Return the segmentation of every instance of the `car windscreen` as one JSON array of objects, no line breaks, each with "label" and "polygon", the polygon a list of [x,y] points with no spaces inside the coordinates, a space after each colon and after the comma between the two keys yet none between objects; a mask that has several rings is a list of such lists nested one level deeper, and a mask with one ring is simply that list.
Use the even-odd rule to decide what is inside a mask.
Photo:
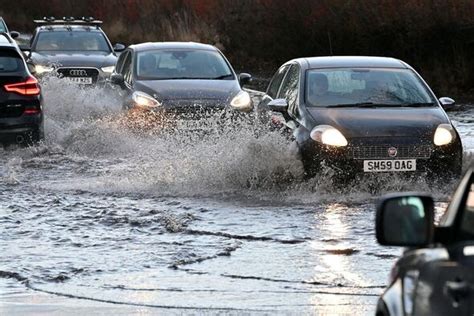
[{"label": "car windscreen", "polygon": [[319,107],[338,106],[362,104],[378,104],[396,106],[415,104],[420,105],[426,104],[427,105],[434,103],[433,99],[426,86],[413,71],[408,69],[364,68],[336,68],[332,69],[316,69],[307,71],[305,89],[305,95],[307,106]]},{"label": "car windscreen", "polygon": [[7,32],[6,26],[5,26],[4,22],[0,20],[0,32]]},{"label": "car windscreen", "polygon": [[99,32],[83,31],[46,31],[39,33],[34,49],[37,51],[95,51],[110,52],[111,50],[103,34]]},{"label": "car windscreen", "polygon": [[12,51],[0,51],[0,74],[6,74],[22,72],[26,69],[25,68],[22,58],[16,52]]},{"label": "car windscreen", "polygon": [[234,76],[229,66],[221,54],[215,51],[201,50],[153,50],[149,51],[138,52],[136,60],[136,73],[139,80],[161,80],[184,79],[215,79],[217,80],[234,79]]}]

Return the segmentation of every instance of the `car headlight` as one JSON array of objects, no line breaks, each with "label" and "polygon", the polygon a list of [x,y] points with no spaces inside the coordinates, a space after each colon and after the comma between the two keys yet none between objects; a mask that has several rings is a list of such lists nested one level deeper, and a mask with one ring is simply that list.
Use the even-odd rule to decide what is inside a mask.
[{"label": "car headlight", "polygon": [[137,91],[132,94],[132,99],[133,101],[137,106],[149,108],[153,108],[161,106],[161,103],[152,97],[147,94],[142,92]]},{"label": "car headlight", "polygon": [[36,64],[35,69],[36,74],[42,74],[46,72],[51,72],[55,69],[51,66],[37,65]]},{"label": "car headlight", "polygon": [[348,141],[340,131],[333,127],[329,125],[319,125],[312,130],[310,134],[311,138],[316,141],[324,144],[332,146],[343,147],[348,145]]},{"label": "car headlight", "polygon": [[446,145],[450,143],[455,139],[455,135],[456,135],[453,128],[450,124],[440,124],[437,128],[434,135],[434,143],[437,147],[438,146]]},{"label": "car headlight", "polygon": [[108,66],[106,67],[102,67],[101,70],[106,73],[112,73],[115,68],[115,66]]},{"label": "car headlight", "polygon": [[250,111],[252,108],[252,101],[250,96],[249,93],[248,93],[244,91],[240,91],[232,100],[229,104],[234,108],[243,111]]},{"label": "car headlight", "polygon": [[414,303],[414,299],[417,282],[418,282],[419,272],[415,270],[410,270],[406,272],[406,273],[403,279],[403,303],[405,315],[411,316],[413,312]]}]

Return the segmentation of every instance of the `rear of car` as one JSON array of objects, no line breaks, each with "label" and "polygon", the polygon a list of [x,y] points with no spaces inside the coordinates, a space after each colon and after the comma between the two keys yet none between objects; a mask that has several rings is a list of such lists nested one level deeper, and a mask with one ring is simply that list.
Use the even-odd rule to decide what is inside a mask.
[{"label": "rear of car", "polygon": [[44,137],[43,124],[42,99],[40,87],[36,78],[31,75],[23,58],[21,53],[16,46],[12,43],[10,38],[0,34],[0,143],[7,144],[15,143],[23,145],[38,143]]}]

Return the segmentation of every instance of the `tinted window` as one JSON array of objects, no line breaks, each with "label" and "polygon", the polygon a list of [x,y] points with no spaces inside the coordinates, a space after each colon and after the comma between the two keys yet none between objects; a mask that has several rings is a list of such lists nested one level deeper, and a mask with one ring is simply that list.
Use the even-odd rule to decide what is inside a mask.
[{"label": "tinted window", "polygon": [[267,91],[267,95],[268,95],[272,98],[276,98],[278,91],[287,69],[288,69],[288,66],[283,66],[276,72],[270,83]]},{"label": "tinted window", "polygon": [[120,55],[118,59],[115,67],[115,71],[118,73],[123,73],[120,71],[122,71],[124,64],[124,62],[126,58],[129,54],[129,53],[130,52],[126,51],[121,54]]},{"label": "tinted window", "polygon": [[97,51],[110,52],[110,48],[103,34],[99,32],[83,31],[46,31],[39,33],[35,48],[36,51]]},{"label": "tinted window", "polygon": [[434,102],[426,87],[418,78],[413,71],[406,69],[359,69],[334,69],[314,70],[308,71],[306,79],[306,100],[309,106],[325,106],[341,104],[349,104],[369,102],[381,104],[400,105],[414,103],[429,103]]},{"label": "tinted window", "polygon": [[132,79],[132,54],[130,53],[128,53],[124,61],[123,68],[122,68],[120,73],[124,76],[124,80],[129,83],[131,83]]},{"label": "tinted window", "polygon": [[0,52],[0,74],[3,73],[11,73],[20,72],[24,71],[24,66],[23,61],[19,55],[13,52]]},{"label": "tinted window", "polygon": [[281,90],[278,97],[286,99],[288,103],[288,112],[291,113],[296,114],[297,103],[298,95],[299,71],[299,66],[295,64],[292,65],[287,74],[282,85]]},{"label": "tinted window", "polygon": [[232,72],[227,63],[219,53],[214,51],[198,50],[157,50],[155,51],[145,51],[137,54],[136,68],[137,76],[140,79],[204,79],[234,79]]}]

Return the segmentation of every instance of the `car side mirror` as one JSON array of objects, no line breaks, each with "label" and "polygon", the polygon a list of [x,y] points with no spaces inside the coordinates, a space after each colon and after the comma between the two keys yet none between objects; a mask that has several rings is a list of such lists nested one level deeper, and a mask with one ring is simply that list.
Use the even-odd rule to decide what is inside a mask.
[{"label": "car side mirror", "polygon": [[124,83],[124,78],[122,74],[114,73],[112,73],[110,77],[110,82],[114,84],[121,85]]},{"label": "car side mirror", "polygon": [[36,66],[31,62],[27,62],[27,66],[29,71],[32,75],[35,75],[36,73]]},{"label": "car side mirror", "polygon": [[288,104],[286,100],[284,99],[274,99],[268,103],[268,106],[272,111],[284,113],[286,112],[288,108]]},{"label": "car side mirror", "polygon": [[444,110],[448,111],[451,110],[455,109],[456,105],[455,100],[452,99],[448,97],[443,97],[439,99],[439,101]]},{"label": "car side mirror", "polygon": [[126,46],[125,45],[120,43],[116,43],[113,47],[114,51],[117,52],[123,52],[121,51],[125,50]]},{"label": "car side mirror", "polygon": [[16,31],[11,31],[10,34],[11,38],[14,39],[18,38],[20,35],[20,33]]},{"label": "car side mirror", "polygon": [[382,198],[377,205],[376,222],[376,237],[378,242],[382,245],[392,246],[419,247],[425,246],[431,243],[433,239],[434,229],[434,202],[431,196],[416,194],[397,194],[395,195],[388,195]]},{"label": "car side mirror", "polygon": [[239,82],[242,87],[247,84],[251,82],[252,82],[252,76],[250,74],[246,73],[243,73],[239,74]]}]

